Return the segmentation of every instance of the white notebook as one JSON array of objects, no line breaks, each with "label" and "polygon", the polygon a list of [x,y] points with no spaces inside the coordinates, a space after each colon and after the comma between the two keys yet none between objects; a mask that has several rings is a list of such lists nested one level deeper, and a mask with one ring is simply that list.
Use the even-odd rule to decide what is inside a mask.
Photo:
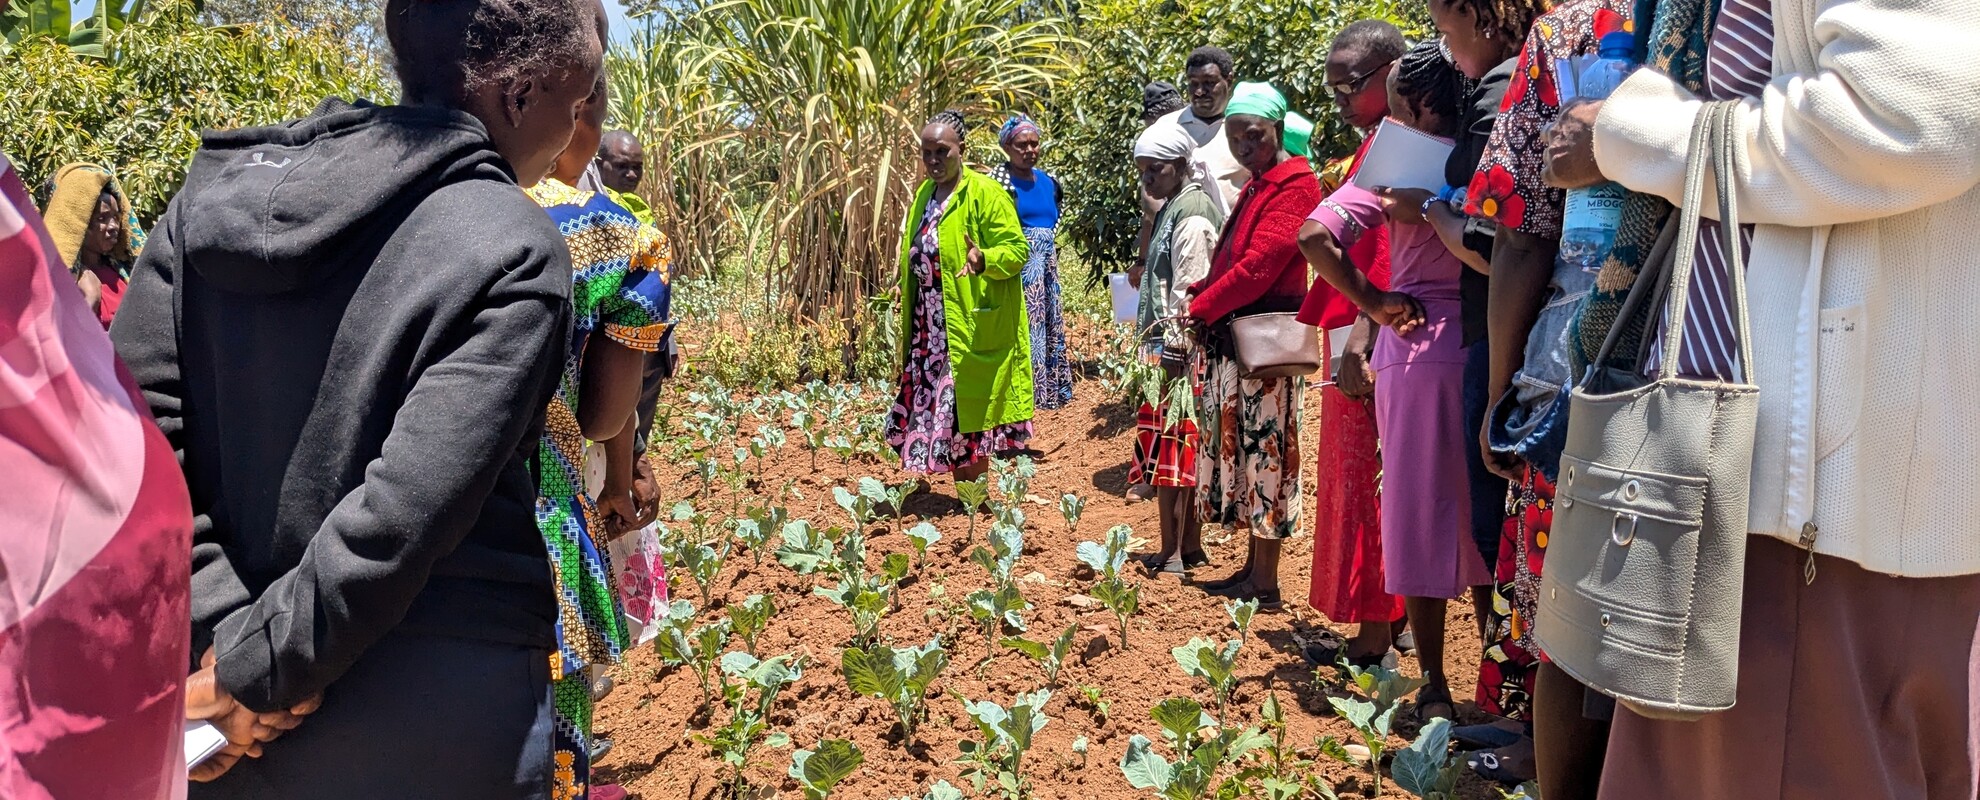
[{"label": "white notebook", "polygon": [[190,768],[198,765],[214,755],[226,745],[227,741],[218,729],[209,722],[202,721],[185,721],[184,726],[184,754],[187,767]]},{"label": "white notebook", "polygon": [[1454,145],[1450,141],[1413,129],[1386,118],[1378,128],[1353,177],[1353,184],[1372,191],[1379,188],[1415,188],[1437,192],[1444,187],[1445,164]]}]

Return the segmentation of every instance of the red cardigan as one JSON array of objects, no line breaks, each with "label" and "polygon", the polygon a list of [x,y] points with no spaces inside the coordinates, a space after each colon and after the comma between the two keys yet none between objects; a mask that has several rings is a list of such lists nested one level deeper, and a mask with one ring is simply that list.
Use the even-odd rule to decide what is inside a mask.
[{"label": "red cardigan", "polygon": [[1320,185],[1305,157],[1292,157],[1249,181],[1241,192],[1230,220],[1226,224],[1207,277],[1191,287],[1195,295],[1188,314],[1199,321],[1215,322],[1265,298],[1280,299],[1288,311],[1296,309],[1309,288],[1307,265],[1298,245],[1298,234],[1304,221],[1322,199]]}]

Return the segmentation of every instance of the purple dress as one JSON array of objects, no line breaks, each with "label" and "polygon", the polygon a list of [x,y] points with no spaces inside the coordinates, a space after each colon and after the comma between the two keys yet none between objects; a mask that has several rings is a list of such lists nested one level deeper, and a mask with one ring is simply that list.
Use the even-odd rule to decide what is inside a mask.
[{"label": "purple dress", "polygon": [[[1491,576],[1470,534],[1469,482],[1465,454],[1477,444],[1464,428],[1463,387],[1467,352],[1463,346],[1459,280],[1465,265],[1443,245],[1430,225],[1397,225],[1390,227],[1392,290],[1411,295],[1425,308],[1425,323],[1405,337],[1385,327],[1380,333],[1371,359],[1377,382],[1375,406],[1383,470],[1380,507],[1384,570],[1387,592],[1404,597],[1455,598],[1471,586],[1491,584]],[[1379,197],[1350,183],[1329,196],[1309,217],[1327,228],[1345,249],[1364,232],[1386,222]]]},{"label": "purple dress", "polygon": [[946,200],[939,203],[931,196],[907,257],[915,282],[906,312],[911,314],[910,339],[895,402],[889,413],[885,430],[886,441],[900,453],[904,471],[913,474],[943,474],[974,463],[985,456],[1022,449],[1032,435],[1031,421],[996,425],[985,431],[965,433],[958,430],[953,376],[949,354],[939,259],[939,225],[947,210]]}]

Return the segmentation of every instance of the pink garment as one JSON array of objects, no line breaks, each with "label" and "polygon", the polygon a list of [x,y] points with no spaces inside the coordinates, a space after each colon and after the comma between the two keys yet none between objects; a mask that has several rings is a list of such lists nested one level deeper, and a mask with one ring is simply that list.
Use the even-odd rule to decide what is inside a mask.
[{"label": "pink garment", "polygon": [[182,746],[183,686],[189,659],[190,509],[187,490],[169,445],[153,424],[146,405],[65,267],[7,158],[0,154],[0,333],[0,473],[8,484],[0,503],[0,681],[0,796],[15,800],[86,798],[182,798],[187,790]]},{"label": "pink garment", "polygon": [[[1470,489],[1466,448],[1475,447],[1475,439],[1466,432],[1463,398],[1465,362],[1459,282],[1464,266],[1427,225],[1389,225],[1392,290],[1414,296],[1425,310],[1425,324],[1403,337],[1386,328],[1380,332],[1371,361],[1376,374],[1375,414],[1382,448],[1381,525],[1385,586],[1389,593],[1406,597],[1455,598],[1468,587],[1491,584],[1491,576],[1470,534]],[[1343,247],[1350,247],[1366,232],[1388,224],[1378,196],[1349,183],[1323,201],[1310,218],[1326,227]]]}]

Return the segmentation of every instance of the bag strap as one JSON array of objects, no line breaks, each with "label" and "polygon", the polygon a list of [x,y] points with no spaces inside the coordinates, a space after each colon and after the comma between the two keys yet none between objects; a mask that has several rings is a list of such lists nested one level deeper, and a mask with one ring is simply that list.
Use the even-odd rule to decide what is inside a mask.
[{"label": "bag strap", "polygon": [[1688,160],[1680,230],[1670,284],[1659,380],[1676,379],[1689,303],[1689,285],[1694,273],[1698,232],[1703,202],[1704,174],[1709,162],[1714,174],[1720,212],[1719,230],[1732,290],[1732,299],[1739,350],[1741,381],[1750,381],[1752,354],[1740,229],[1737,210],[1737,131],[1733,121],[1738,109],[1737,101],[1721,101],[1704,104],[1694,127],[1691,152]]}]

